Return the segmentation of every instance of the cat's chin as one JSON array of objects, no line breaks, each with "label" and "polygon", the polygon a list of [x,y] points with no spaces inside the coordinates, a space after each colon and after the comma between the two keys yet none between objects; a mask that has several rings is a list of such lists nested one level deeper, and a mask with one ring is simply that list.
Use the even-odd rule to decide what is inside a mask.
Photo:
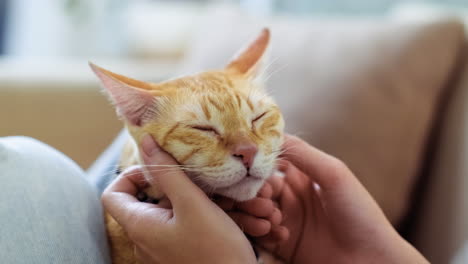
[{"label": "cat's chin", "polygon": [[215,193],[231,198],[237,201],[244,201],[252,199],[256,196],[258,192],[263,185],[265,181],[264,179],[256,178],[252,177],[248,177],[231,186],[217,189],[216,188]]}]

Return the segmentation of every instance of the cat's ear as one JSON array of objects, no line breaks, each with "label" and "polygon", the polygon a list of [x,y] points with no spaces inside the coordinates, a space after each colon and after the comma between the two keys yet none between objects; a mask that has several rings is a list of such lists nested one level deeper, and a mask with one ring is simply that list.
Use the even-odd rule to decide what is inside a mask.
[{"label": "cat's ear", "polygon": [[262,60],[267,49],[270,41],[270,32],[268,28],[264,28],[255,40],[251,43],[244,49],[241,50],[229,63],[226,68],[227,70],[246,75],[250,76],[254,76],[260,73],[260,69],[262,65]]},{"label": "cat's ear", "polygon": [[106,92],[115,106],[118,116],[131,124],[137,126],[142,126],[145,122],[154,117],[156,110],[156,98],[149,91],[152,85],[151,84],[136,80],[108,71],[89,62],[90,66],[95,73],[99,78]]}]

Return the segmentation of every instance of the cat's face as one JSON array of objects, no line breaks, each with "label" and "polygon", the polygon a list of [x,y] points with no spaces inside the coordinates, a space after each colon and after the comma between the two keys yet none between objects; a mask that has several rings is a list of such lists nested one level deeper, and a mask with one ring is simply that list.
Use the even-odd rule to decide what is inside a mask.
[{"label": "cat's face", "polygon": [[186,165],[186,170],[193,180],[206,191],[212,191],[239,200],[244,200],[253,198],[266,179],[272,174],[282,141],[282,135],[284,124],[279,108],[265,92],[253,82],[238,76],[223,72],[207,72],[195,76],[173,81],[166,84],[172,86],[173,91],[160,106],[162,110],[155,120],[147,123],[143,128],[146,132],[151,133],[164,150],[169,151],[180,164]]},{"label": "cat's face", "polygon": [[258,79],[255,79],[255,68],[268,43],[269,36],[268,31],[263,31],[259,38],[243,53],[223,70],[206,72],[157,84],[144,83],[115,74],[94,66],[93,68],[109,91],[112,99],[115,103],[119,114],[125,121],[130,132],[138,143],[144,133],[150,133],[162,148],[172,155],[185,169],[194,182],[207,192],[217,193],[241,201],[253,198],[269,176],[273,173],[282,142],[284,123],[278,107],[265,92]]}]

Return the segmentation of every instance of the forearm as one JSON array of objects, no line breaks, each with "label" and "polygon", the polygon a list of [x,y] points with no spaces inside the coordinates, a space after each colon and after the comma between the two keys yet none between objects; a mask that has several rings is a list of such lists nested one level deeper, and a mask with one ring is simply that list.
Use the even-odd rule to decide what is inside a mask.
[{"label": "forearm", "polygon": [[359,263],[404,263],[425,264],[429,262],[422,254],[413,247],[410,243],[405,240],[395,231],[391,236],[385,239],[380,244],[379,248],[375,249],[375,251],[369,255],[363,257]]},{"label": "forearm", "polygon": [[402,238],[400,237],[401,241],[400,239],[399,245],[402,245],[403,249],[401,251],[401,261],[400,263],[419,263],[423,264],[430,263],[425,257],[408,242]]}]

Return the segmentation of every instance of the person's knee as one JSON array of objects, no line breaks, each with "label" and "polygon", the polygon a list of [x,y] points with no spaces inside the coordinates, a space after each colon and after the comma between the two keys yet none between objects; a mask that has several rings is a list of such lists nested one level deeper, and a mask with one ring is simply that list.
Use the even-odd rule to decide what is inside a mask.
[{"label": "person's knee", "polygon": [[8,137],[0,138],[0,174],[4,176],[1,182],[10,181],[16,181],[22,184],[31,185],[44,184],[45,181],[52,186],[56,186],[62,184],[70,184],[88,185],[85,179],[83,170],[74,162],[69,158],[60,152],[49,146],[33,138],[21,136]]},{"label": "person's knee", "polygon": [[[26,137],[6,137],[0,139],[0,185],[3,189],[0,193],[0,199],[6,206],[0,206],[0,224],[11,232],[7,239],[2,239],[0,235],[0,248],[9,247],[14,249],[19,245],[26,245],[33,244],[39,254],[34,251],[26,251],[20,256],[24,259],[37,258],[38,263],[53,263],[49,260],[53,258],[55,253],[70,257],[70,263],[102,263],[107,262],[107,247],[102,214],[102,209],[96,190],[86,181],[84,171],[66,156],[49,146],[37,140]],[[6,259],[17,259],[16,253],[22,251],[18,246],[18,250],[10,252],[10,258],[6,255]],[[76,255],[77,249],[87,253]]]}]

